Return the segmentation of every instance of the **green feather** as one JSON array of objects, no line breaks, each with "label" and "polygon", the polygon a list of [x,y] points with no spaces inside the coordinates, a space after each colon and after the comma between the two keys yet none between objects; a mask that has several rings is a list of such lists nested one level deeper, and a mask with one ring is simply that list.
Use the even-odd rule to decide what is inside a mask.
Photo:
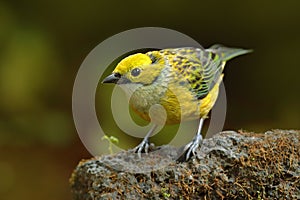
[{"label": "green feather", "polygon": [[[214,86],[221,76],[226,62],[234,57],[251,52],[251,50],[247,50],[238,48],[231,48],[225,47],[221,45],[214,45],[208,49],[196,48],[187,47],[189,48],[164,49],[159,52],[165,55],[169,55],[168,61],[170,65],[177,73],[186,78],[187,83],[189,83],[190,90],[194,93],[196,99],[201,99],[207,96],[209,92]],[[173,53],[170,55],[171,51]]]},{"label": "green feather", "polygon": [[254,50],[249,49],[233,48],[226,47],[222,45],[218,44],[214,44],[216,45],[213,45],[208,49],[207,50],[219,55],[223,61],[227,61],[235,57],[252,52]]}]

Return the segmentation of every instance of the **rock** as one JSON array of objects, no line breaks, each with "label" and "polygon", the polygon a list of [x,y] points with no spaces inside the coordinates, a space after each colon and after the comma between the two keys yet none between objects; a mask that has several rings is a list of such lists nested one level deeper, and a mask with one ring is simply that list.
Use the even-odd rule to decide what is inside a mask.
[{"label": "rock", "polygon": [[185,163],[179,163],[175,161],[182,150],[167,145],[155,148],[153,152],[140,158],[131,151],[124,151],[117,154],[103,156],[81,161],[74,171],[70,179],[71,188],[74,200],[121,199],[300,199],[300,131],[288,130],[274,130],[262,134],[228,131],[222,132],[209,139],[204,139],[202,146],[197,152],[197,156]]}]

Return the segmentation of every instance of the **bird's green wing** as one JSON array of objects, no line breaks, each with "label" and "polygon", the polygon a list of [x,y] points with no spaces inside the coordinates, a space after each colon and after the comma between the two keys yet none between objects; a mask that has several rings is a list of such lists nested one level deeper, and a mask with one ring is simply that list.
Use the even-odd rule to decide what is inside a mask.
[{"label": "bird's green wing", "polygon": [[196,48],[183,48],[171,49],[176,52],[173,56],[169,58],[169,63],[178,74],[185,79],[181,84],[185,82],[190,85],[190,87],[195,96],[196,99],[201,99],[205,97],[213,87],[219,79],[221,75],[225,65],[226,61],[236,56],[244,54],[250,51],[242,49],[229,48],[218,45],[215,45],[208,49]]},{"label": "bird's green wing", "polygon": [[179,78],[179,84],[188,86],[195,96],[195,99],[201,99],[205,97],[213,86],[214,82],[218,80],[217,77],[220,77],[222,70],[222,61],[216,58],[215,54],[213,52],[209,52],[204,49],[200,48],[179,48],[175,49],[168,49],[162,50],[164,54],[169,55],[168,60],[169,65],[171,66]]}]

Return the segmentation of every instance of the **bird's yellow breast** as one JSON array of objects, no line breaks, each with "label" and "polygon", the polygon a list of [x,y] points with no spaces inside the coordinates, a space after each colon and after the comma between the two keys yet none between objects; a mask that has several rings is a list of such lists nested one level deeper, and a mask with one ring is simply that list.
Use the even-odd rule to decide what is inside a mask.
[{"label": "bird's yellow breast", "polygon": [[[156,112],[153,117],[157,119],[156,124],[165,113],[167,114],[166,120],[165,124],[177,124],[182,121],[186,121],[193,120],[201,118],[206,117],[213,106],[218,96],[219,88],[220,81],[219,80],[205,98],[199,100],[195,98],[194,94],[186,87],[182,87],[177,84],[170,84],[168,88],[164,94],[157,103],[158,104],[162,105],[166,112],[160,112],[160,111]],[[149,116],[149,110],[143,110],[143,111],[136,106],[136,101],[131,103],[133,109],[139,116],[148,121],[151,120]],[[160,122],[164,124],[164,121]],[[223,78],[221,76],[220,80]]]},{"label": "bird's yellow breast", "polygon": [[166,110],[167,114],[167,119],[166,124],[176,124],[182,121],[186,121],[198,119],[207,116],[209,112],[212,108],[217,98],[219,90],[219,84],[216,84],[212,90],[208,94],[205,98],[199,100],[195,99],[194,95],[189,91],[180,90],[180,89],[176,91],[177,95],[175,96],[173,92],[171,92],[162,99],[161,104]]}]

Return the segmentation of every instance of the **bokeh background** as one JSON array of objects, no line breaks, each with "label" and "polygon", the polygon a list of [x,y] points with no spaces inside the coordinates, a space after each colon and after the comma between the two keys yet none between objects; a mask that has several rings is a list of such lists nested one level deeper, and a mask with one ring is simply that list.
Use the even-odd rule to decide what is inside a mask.
[{"label": "bokeh background", "polygon": [[[80,160],[91,156],[80,142],[72,120],[71,102],[73,81],[82,61],[91,50],[102,41],[111,36],[127,29],[146,26],[154,26],[170,28],[189,35],[205,47],[218,43],[231,46],[251,48],[255,51],[250,55],[240,57],[228,63],[226,70],[225,83],[228,103],[226,123],[224,129],[241,129],[259,132],[275,128],[300,129],[300,86],[299,82],[300,66],[300,27],[300,1],[295,0],[281,1],[173,1],[169,0],[135,1],[127,1],[121,5],[119,1],[95,2],[62,0],[44,1],[30,0],[24,1],[20,0],[6,1],[1,0],[0,5],[0,150],[0,198],[7,200],[25,199],[64,200],[71,199],[68,183],[72,170]],[[99,113],[105,105],[101,105],[98,108]]]}]

